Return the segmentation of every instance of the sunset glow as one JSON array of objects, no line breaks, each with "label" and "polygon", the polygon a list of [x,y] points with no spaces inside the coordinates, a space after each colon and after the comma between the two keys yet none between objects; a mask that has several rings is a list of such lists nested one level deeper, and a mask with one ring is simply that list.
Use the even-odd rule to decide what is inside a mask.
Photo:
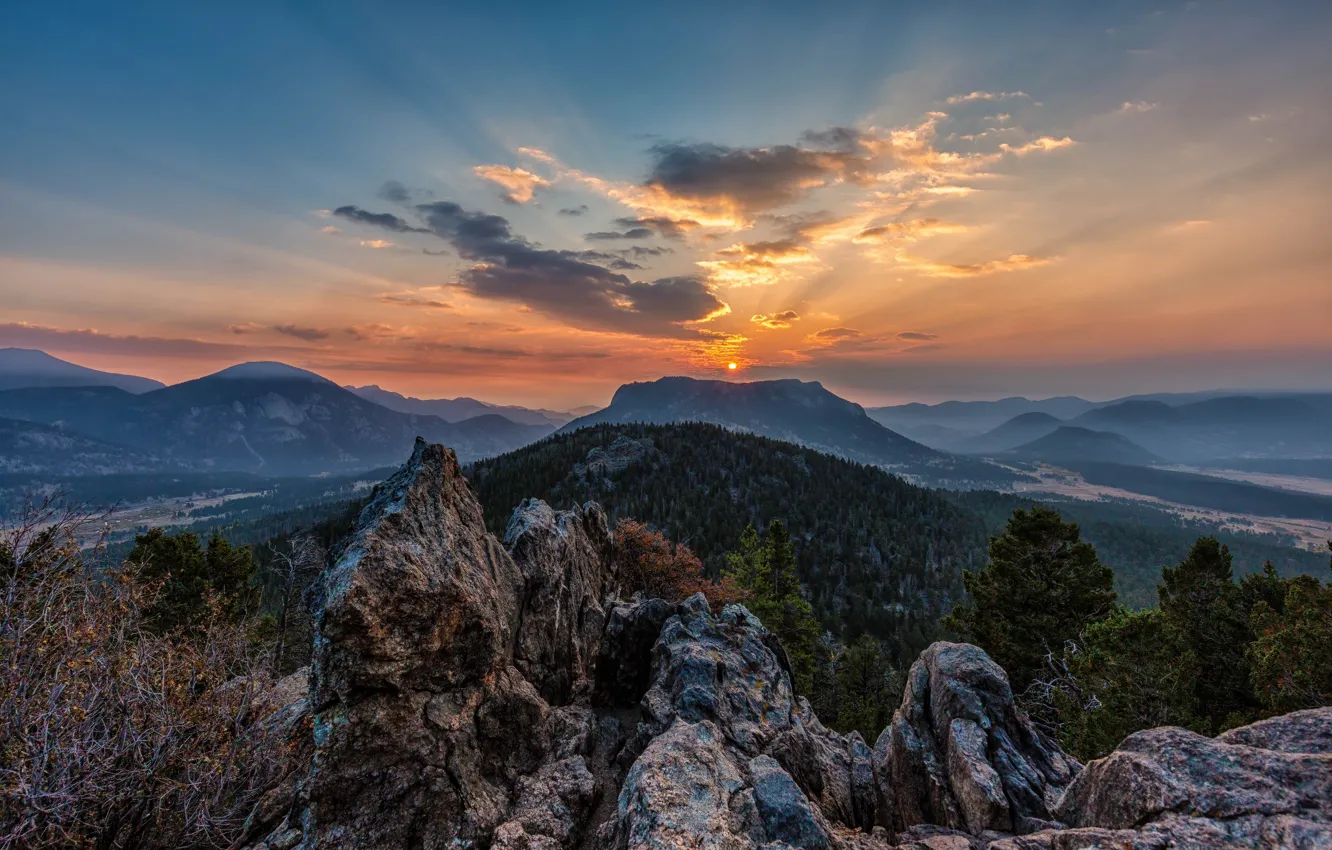
[{"label": "sunset glow", "polygon": [[1217,387],[1327,387],[1332,373],[1331,196],[1332,192],[1332,11],[1317,4],[1245,2],[1004,7],[977,3],[954,15],[929,4],[853,3],[833,14],[707,6],[631,11],[612,38],[599,15],[536,6],[518,15],[412,5],[371,20],[365,8],[332,6],[300,24],[274,7],[100,6],[74,18],[39,4],[13,16],[0,36],[1,110],[23,133],[0,133],[0,345],[36,348],[91,366],[179,382],[246,360],[280,360],[349,384],[376,384],[408,394],[566,407],[605,403],[618,384],[676,374],[814,379],[862,403],[1076,393],[1090,396]]}]

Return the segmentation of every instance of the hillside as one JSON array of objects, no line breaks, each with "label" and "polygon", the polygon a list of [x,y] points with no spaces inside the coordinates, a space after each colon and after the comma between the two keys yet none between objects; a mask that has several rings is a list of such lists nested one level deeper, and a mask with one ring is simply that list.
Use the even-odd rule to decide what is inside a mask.
[{"label": "hillside", "polygon": [[654,425],[598,425],[553,437],[519,451],[471,465],[467,472],[492,530],[502,532],[514,508],[526,496],[540,497],[559,509],[596,499],[613,518],[630,517],[654,524],[674,539],[689,544],[714,572],[722,566],[724,553],[736,548],[746,524],[763,526],[773,518],[785,520],[797,545],[799,568],[824,627],[853,636],[864,630],[883,637],[901,635],[913,655],[937,634],[934,622],[960,598],[962,569],[982,564],[985,532],[976,518],[939,495],[871,467],[761,437],[736,433],[706,424]]},{"label": "hillside", "polygon": [[164,467],[163,463],[153,456],[103,442],[55,427],[16,419],[0,418],[0,475],[27,474],[49,474],[100,475]]},{"label": "hillside", "polygon": [[622,385],[607,408],[572,421],[560,430],[565,433],[594,424],[701,422],[793,443],[858,462],[885,467],[929,484],[967,488],[974,486],[1004,486],[1017,477],[995,465],[942,453],[909,439],[872,420],[860,406],[828,391],[820,383],[791,380],[744,382],[707,381],[681,377],[670,377],[651,382]]},{"label": "hillside", "polygon": [[278,363],[243,364],[206,377],[138,395],[111,388],[31,388],[0,392],[0,416],[54,425],[95,440],[151,454],[167,463],[204,470],[239,470],[271,475],[311,474],[372,468],[397,462],[419,436],[449,444],[465,459],[497,454],[550,434],[550,427],[519,425],[495,414],[451,424],[437,417],[399,413],[366,401],[315,374]]},{"label": "hillside", "polygon": [[1062,464],[1075,462],[1082,463],[1112,463],[1132,465],[1147,465],[1161,461],[1158,457],[1119,434],[1072,426],[1061,426],[1044,436],[1004,453],[1005,457],[1023,461]]},{"label": "hillside", "polygon": [[1032,411],[1018,415],[981,435],[960,441],[953,446],[954,450],[970,454],[991,454],[1007,451],[1052,433],[1062,425],[1063,421],[1047,413],[1039,411]]},{"label": "hillside", "polygon": [[18,348],[0,348],[0,391],[28,387],[77,387],[100,386],[114,387],[132,393],[147,392],[165,386],[161,382],[143,377],[100,371],[65,361],[39,350]]}]

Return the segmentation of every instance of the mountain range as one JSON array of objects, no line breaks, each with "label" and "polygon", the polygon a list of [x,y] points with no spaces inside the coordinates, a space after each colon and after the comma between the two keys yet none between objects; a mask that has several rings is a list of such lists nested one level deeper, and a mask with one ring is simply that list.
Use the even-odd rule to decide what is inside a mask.
[{"label": "mountain range", "polygon": [[906,405],[868,410],[869,415],[938,450],[991,457],[1007,453],[1067,426],[1115,434],[1135,444],[1145,453],[1172,463],[1205,463],[1228,458],[1312,458],[1332,456],[1332,393],[1267,393],[1263,394],[1192,394],[1133,397],[1099,404],[1069,397],[1037,401],[1015,398],[994,402],[949,402],[937,405]]},{"label": "mountain range", "polygon": [[[0,417],[38,424],[99,445],[104,454],[116,447],[131,452],[140,470],[175,469],[252,471],[270,475],[314,474],[384,466],[399,460],[418,436],[449,444],[465,460],[507,451],[547,435],[551,426],[517,424],[494,413],[452,423],[435,416],[406,414],[369,402],[312,372],[278,363],[246,363],[226,369],[213,375],[136,395],[112,386],[90,387],[39,386],[0,391]],[[17,446],[31,444],[47,432],[32,427],[27,433],[11,432],[0,446],[0,457],[18,456]]]},{"label": "mountain range", "polygon": [[467,397],[448,399],[423,399],[407,396],[372,385],[357,387],[348,385],[343,388],[367,400],[390,409],[405,413],[437,416],[451,422],[459,421],[483,415],[496,414],[519,424],[548,426],[556,428],[579,416],[596,411],[596,407],[582,407],[569,412],[544,409],[532,409],[514,405],[497,405]]}]

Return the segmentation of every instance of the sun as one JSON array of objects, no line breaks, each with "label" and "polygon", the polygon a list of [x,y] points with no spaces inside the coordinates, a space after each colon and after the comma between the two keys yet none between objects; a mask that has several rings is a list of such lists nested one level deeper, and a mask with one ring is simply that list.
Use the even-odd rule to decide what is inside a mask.
[{"label": "sun", "polygon": [[730,362],[732,363],[729,363],[727,368],[730,370],[736,370],[738,365],[734,362]]}]

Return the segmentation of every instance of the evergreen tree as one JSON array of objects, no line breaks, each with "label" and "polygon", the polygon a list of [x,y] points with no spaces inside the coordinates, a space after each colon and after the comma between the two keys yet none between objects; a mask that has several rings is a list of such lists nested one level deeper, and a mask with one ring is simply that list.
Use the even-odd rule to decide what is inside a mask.
[{"label": "evergreen tree", "polygon": [[881,644],[868,635],[863,635],[842,651],[836,662],[836,679],[838,706],[834,727],[844,733],[858,730],[864,740],[872,746],[880,733],[888,724],[901,698],[904,682],[892,668]]},{"label": "evergreen tree", "polygon": [[1200,712],[1200,731],[1215,732],[1225,725],[1235,725],[1251,714],[1257,703],[1252,691],[1245,649],[1253,637],[1239,586],[1234,581],[1231,555],[1228,548],[1213,537],[1204,537],[1197,541],[1186,558],[1175,567],[1163,569],[1158,592],[1166,639],[1180,652],[1189,652],[1197,659],[1198,673],[1195,698]]},{"label": "evergreen tree", "polygon": [[236,622],[257,603],[257,593],[253,585],[256,571],[250,547],[233,547],[226,539],[215,533],[203,548],[196,533],[184,532],[172,535],[159,527],[137,536],[126,560],[137,567],[144,581],[160,584],[160,594],[148,614],[149,622],[163,631],[192,626],[209,614],[211,606],[228,621]]},{"label": "evergreen tree", "polygon": [[1285,712],[1300,709],[1332,705],[1332,618],[1332,582],[1324,584],[1312,576],[1299,576],[1287,581],[1280,610],[1264,601],[1256,603],[1251,613],[1251,625],[1257,636],[1245,653],[1251,667],[1251,682],[1259,700],[1269,710]]},{"label": "evergreen tree", "polygon": [[749,595],[747,606],[781,642],[791,666],[794,687],[797,693],[807,695],[813,690],[819,628],[810,603],[802,596],[793,546],[784,523],[774,519],[769,524],[766,537],[761,546],[757,545],[757,534],[751,525],[742,535],[740,551],[728,555],[725,577],[732,580]]},{"label": "evergreen tree", "polygon": [[1113,572],[1098,561],[1094,547],[1080,540],[1078,525],[1064,522],[1057,511],[1037,505],[1029,510],[1015,510],[1003,535],[991,539],[988,564],[980,572],[964,572],[964,584],[971,598],[943,620],[943,625],[982,647],[1006,670],[1015,693],[1021,693],[1043,672],[1047,656],[1060,653],[1065,643],[1078,638],[1085,628],[1105,618],[1114,608]]}]

